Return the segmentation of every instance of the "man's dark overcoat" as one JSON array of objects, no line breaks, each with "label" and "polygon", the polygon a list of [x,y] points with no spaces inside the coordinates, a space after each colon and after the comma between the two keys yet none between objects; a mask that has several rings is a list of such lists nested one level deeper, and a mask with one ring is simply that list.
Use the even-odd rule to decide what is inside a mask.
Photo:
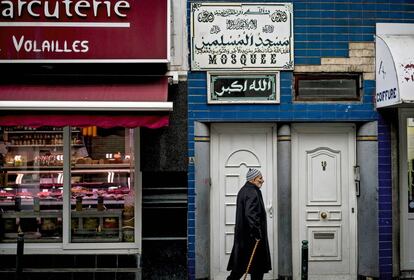
[{"label": "man's dark overcoat", "polygon": [[245,273],[256,239],[261,239],[258,246],[249,272],[260,272],[267,273],[271,268],[271,260],[267,233],[266,212],[261,192],[259,188],[248,181],[239,191],[237,197],[235,233],[233,247],[227,269]]}]

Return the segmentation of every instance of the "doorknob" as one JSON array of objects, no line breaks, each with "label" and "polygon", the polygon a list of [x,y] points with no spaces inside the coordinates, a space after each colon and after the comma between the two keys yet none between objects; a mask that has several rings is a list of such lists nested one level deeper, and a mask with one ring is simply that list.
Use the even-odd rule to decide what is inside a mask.
[{"label": "doorknob", "polygon": [[326,212],[322,212],[320,215],[322,219],[326,219],[327,217],[327,213]]}]

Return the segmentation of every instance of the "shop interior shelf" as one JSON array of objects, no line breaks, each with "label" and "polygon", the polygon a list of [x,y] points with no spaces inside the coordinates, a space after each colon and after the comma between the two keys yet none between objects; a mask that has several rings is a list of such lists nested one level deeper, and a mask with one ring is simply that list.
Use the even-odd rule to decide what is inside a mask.
[{"label": "shop interior shelf", "polygon": [[[71,214],[72,219],[78,219],[78,228],[72,232],[72,242],[91,242],[93,239],[101,241],[122,241],[122,209],[110,209],[102,211],[99,211],[95,209],[87,209],[80,211],[72,211]],[[92,228],[90,224],[87,223],[91,221],[90,219],[99,219],[98,223],[94,224],[96,220],[92,220]],[[108,219],[112,219],[112,223],[108,223]]]},{"label": "shop interior shelf", "polygon": [[122,216],[122,209],[109,209],[101,211],[99,211],[95,209],[85,209],[87,210],[77,211],[72,211],[71,214],[72,217],[116,217],[121,218]]},{"label": "shop interior shelf", "polygon": [[58,218],[62,217],[62,211],[60,210],[45,210],[39,211],[27,210],[23,210],[21,211],[7,211],[0,213],[0,217],[5,218],[36,218],[40,217],[45,218]]},{"label": "shop interior shelf", "polygon": [[[131,167],[130,163],[109,163],[107,164],[76,164],[71,168],[76,169],[95,169],[95,170],[99,168],[100,169],[116,169],[114,170],[109,170],[107,171],[120,172],[129,172],[129,168]],[[121,169],[124,168],[126,169]]]},{"label": "shop interior shelf", "polygon": [[[25,144],[21,145],[7,145],[7,147],[12,148],[25,148],[42,147],[63,147],[63,144]],[[73,144],[70,146],[75,147],[82,147],[85,145],[79,144]]]},{"label": "shop interior shelf", "polygon": [[[42,237],[41,239],[37,238],[31,238],[32,233],[25,233],[24,238],[25,238],[25,242],[36,243],[60,243],[62,242],[62,238],[60,237]],[[17,233],[13,234],[6,234],[7,239],[4,239],[0,242],[5,243],[16,243],[17,235]]]},{"label": "shop interior shelf", "polygon": [[[38,165],[20,166],[7,166],[7,165],[0,168],[4,170],[8,170],[12,171],[13,172],[7,172],[12,175],[14,170],[15,172],[13,173],[20,173],[27,171],[31,171],[32,173],[34,172],[30,170],[54,170],[58,169],[62,170],[63,169],[63,165],[54,165],[48,166]],[[61,172],[63,171],[59,171],[57,172]]]},{"label": "shop interior shelf", "polygon": [[[55,200],[43,199],[45,200],[40,200],[40,205],[46,205],[44,206],[53,205],[62,205],[64,201],[60,200]],[[115,200],[106,200],[104,201],[104,205],[117,205],[119,204],[123,205],[125,203],[123,199]],[[84,200],[83,201],[83,205],[96,205],[98,200],[94,199],[86,199]],[[0,201],[0,207],[5,206],[3,207],[10,206],[14,206],[16,202],[12,201]],[[21,205],[25,206],[30,205],[28,206],[33,205],[33,199],[22,199],[21,204]],[[75,205],[76,203],[75,199],[71,199],[71,205]]]},{"label": "shop interior shelf", "polygon": [[[8,130],[10,131],[5,131],[6,133],[11,134],[23,134],[40,133],[48,133],[46,134],[53,133],[58,133],[62,134],[63,132],[63,130]],[[81,131],[79,130],[73,130],[70,132],[74,133],[78,133]]]},{"label": "shop interior shelf", "polygon": [[[11,184],[9,183],[8,185],[4,187],[0,186],[0,188],[34,188],[38,187],[39,189],[50,188],[59,188],[63,186],[63,184],[57,183],[51,183],[43,184],[33,183]],[[119,186],[121,184],[114,182],[115,183],[99,182],[75,182],[77,183],[72,183],[72,187],[76,186],[89,187],[89,188],[93,187],[106,188],[115,186]]]},{"label": "shop interior shelf", "polygon": [[[86,171],[84,170],[76,170],[79,169],[94,169],[88,172],[101,172],[105,171],[118,172],[129,172],[131,167],[130,163],[110,163],[108,164],[78,164],[72,165],[71,173],[81,173]],[[63,172],[63,165],[40,166],[38,165],[29,165],[27,166],[5,166],[1,168],[4,170],[9,170],[8,174],[12,174],[21,173],[23,174],[28,173],[37,173],[38,169],[43,170],[54,170],[57,172]],[[60,171],[56,171],[56,169],[60,169]]]}]

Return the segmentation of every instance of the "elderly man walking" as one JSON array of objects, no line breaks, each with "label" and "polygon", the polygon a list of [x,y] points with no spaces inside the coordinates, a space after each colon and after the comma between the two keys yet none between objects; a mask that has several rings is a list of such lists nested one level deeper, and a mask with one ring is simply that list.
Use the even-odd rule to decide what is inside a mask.
[{"label": "elderly man walking", "polygon": [[267,234],[266,212],[260,188],[261,188],[264,182],[261,172],[257,169],[252,168],[247,171],[246,178],[246,183],[239,191],[237,196],[235,234],[233,247],[227,268],[231,273],[226,280],[239,280],[246,272],[254,248],[257,242],[257,246],[249,270],[251,276],[251,280],[262,280],[264,274],[271,270],[271,260]]}]

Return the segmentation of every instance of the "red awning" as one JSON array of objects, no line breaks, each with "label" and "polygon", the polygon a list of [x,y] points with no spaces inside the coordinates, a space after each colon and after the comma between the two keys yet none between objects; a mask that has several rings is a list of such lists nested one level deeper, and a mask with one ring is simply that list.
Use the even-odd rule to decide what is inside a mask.
[{"label": "red awning", "polygon": [[97,84],[72,85],[0,85],[0,101],[76,101],[123,101],[136,102],[143,101],[164,102],[167,100],[168,88],[168,77],[161,77],[156,79],[151,78],[138,84],[106,84],[96,85]]},{"label": "red awning", "polygon": [[26,126],[31,127],[52,126],[56,127],[71,126],[81,127],[96,126],[105,128],[118,127],[123,127],[132,128],[137,127],[158,128],[170,125],[169,124],[169,118],[168,114],[152,115],[129,115],[121,114],[117,115],[99,114],[95,115],[75,114],[61,114],[57,113],[49,114],[28,114],[21,112],[18,114],[11,113],[6,115],[2,114],[0,116],[0,126]]},{"label": "red awning", "polygon": [[29,126],[33,127],[46,126],[96,126],[108,128],[117,126],[128,127],[136,127],[140,126],[152,128],[167,126],[169,121],[168,112],[172,110],[172,102],[167,102],[168,92],[168,77],[150,77],[137,84],[111,84],[51,85],[30,85],[26,84],[0,85],[0,126]]}]

